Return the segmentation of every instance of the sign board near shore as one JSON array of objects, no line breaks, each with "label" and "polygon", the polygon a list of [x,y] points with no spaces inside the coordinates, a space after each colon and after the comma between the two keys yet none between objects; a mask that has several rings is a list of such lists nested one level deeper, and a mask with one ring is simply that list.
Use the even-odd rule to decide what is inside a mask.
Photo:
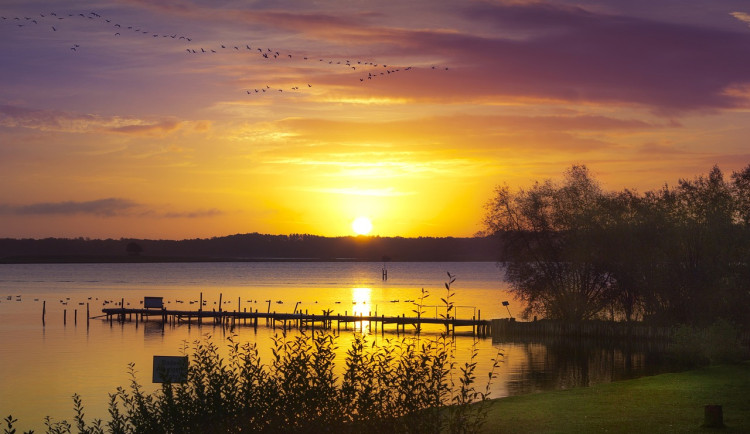
[{"label": "sign board near shore", "polygon": [[160,309],[163,308],[163,297],[150,297],[146,296],[148,297],[144,297],[144,308],[148,309],[151,308],[156,308]]},{"label": "sign board near shore", "polygon": [[153,366],[152,383],[163,383],[167,382],[172,383],[183,383],[187,381],[188,360],[188,356],[154,356],[153,357]]}]

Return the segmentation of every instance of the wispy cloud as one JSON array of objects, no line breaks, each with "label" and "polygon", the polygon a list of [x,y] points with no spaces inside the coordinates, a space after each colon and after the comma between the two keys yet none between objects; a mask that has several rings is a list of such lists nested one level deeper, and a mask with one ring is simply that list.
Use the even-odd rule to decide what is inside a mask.
[{"label": "wispy cloud", "polygon": [[345,188],[300,188],[301,191],[341,195],[352,196],[386,197],[394,197],[409,196],[417,194],[416,192],[403,191],[399,191],[393,188],[373,189]]},{"label": "wispy cloud", "polygon": [[222,211],[214,208],[210,209],[185,212],[165,212],[162,216],[166,218],[186,218],[190,219],[220,216],[226,213]]},{"label": "wispy cloud", "polygon": [[6,205],[0,204],[0,214],[29,215],[55,216],[66,215],[74,215],[85,214],[97,216],[108,217],[130,213],[141,206],[137,203],[128,199],[116,198],[97,199],[97,200],[85,201],[45,202],[26,205]]},{"label": "wispy cloud", "polygon": [[109,117],[87,114],[82,114],[51,110],[29,108],[10,105],[0,105],[0,125],[8,127],[20,127],[45,131],[75,133],[106,132],[141,136],[164,135],[179,129],[182,123],[174,119],[168,119],[148,120],[135,118]]},{"label": "wispy cloud", "polygon": [[735,12],[731,12],[730,15],[739,20],[749,25],[750,25],[750,15],[749,13],[736,11]]},{"label": "wispy cloud", "polygon": [[119,133],[131,135],[160,135],[172,132],[180,128],[181,123],[175,120],[165,120],[151,123],[139,123],[110,128],[109,131]]},{"label": "wispy cloud", "polygon": [[22,205],[0,204],[0,215],[35,216],[64,216],[87,215],[99,217],[116,217],[127,216],[175,219],[187,219],[213,217],[223,215],[223,211],[214,208],[202,210],[186,211],[158,211],[148,206],[129,199],[119,198],[105,198],[87,201],[44,202]]}]

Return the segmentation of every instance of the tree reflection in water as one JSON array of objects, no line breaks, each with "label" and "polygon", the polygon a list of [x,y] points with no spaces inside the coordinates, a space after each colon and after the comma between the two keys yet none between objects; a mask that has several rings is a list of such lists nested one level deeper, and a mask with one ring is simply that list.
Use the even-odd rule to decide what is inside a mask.
[{"label": "tree reflection in water", "polygon": [[567,389],[661,373],[670,369],[665,360],[666,345],[659,343],[635,342],[614,342],[610,340],[582,339],[571,338],[567,339],[550,339],[543,342],[531,341],[507,343],[519,349],[513,354],[522,354],[525,359],[509,376],[507,390],[509,395],[518,395],[547,390]]}]

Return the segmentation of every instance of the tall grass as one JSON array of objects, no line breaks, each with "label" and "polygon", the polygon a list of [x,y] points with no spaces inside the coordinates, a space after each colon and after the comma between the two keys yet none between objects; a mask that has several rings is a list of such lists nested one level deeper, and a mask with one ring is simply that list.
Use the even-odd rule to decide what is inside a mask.
[{"label": "tall grass", "polygon": [[[476,343],[472,346],[470,360],[461,364],[457,362],[455,340],[448,332],[427,338],[418,333],[411,337],[388,339],[380,345],[361,334],[355,334],[346,354],[343,369],[337,370],[334,361],[337,350],[337,337],[329,332],[302,330],[293,336],[283,333],[274,337],[271,358],[267,363],[261,361],[256,343],[240,343],[235,335],[227,338],[228,352],[222,357],[221,348],[208,338],[195,341],[190,349],[187,382],[176,384],[164,383],[158,392],[147,394],[137,380],[135,366],[129,364],[130,384],[110,395],[108,421],[95,420],[88,425],[84,419],[84,409],[79,397],[74,395],[75,423],[44,421],[48,433],[70,433],[74,428],[80,433],[227,433],[246,432],[269,433],[371,433],[394,432],[425,433],[471,433],[480,431],[486,417],[489,388],[502,355],[498,351],[484,387],[479,387],[475,374],[478,354]],[[449,273],[445,298],[446,319],[450,317],[453,310],[451,285],[456,278]],[[6,433],[13,433],[15,420],[10,415],[6,420]],[[420,303],[429,295],[424,293]]]}]

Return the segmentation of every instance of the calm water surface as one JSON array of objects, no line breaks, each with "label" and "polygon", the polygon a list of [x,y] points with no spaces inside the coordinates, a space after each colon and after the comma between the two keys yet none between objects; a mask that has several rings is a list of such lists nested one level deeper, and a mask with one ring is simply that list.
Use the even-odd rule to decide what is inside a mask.
[{"label": "calm water surface", "polygon": [[[86,302],[93,317],[101,314],[102,307],[112,307],[124,297],[126,306],[138,307],[144,296],[162,296],[169,309],[197,309],[201,292],[207,309],[218,308],[220,293],[224,310],[257,309],[271,311],[291,312],[296,308],[316,314],[330,308],[336,313],[411,315],[423,287],[429,293],[424,310],[429,317],[442,313],[440,298],[446,295],[444,284],[448,271],[458,276],[453,286],[458,318],[508,318],[508,312],[501,302],[509,301],[512,315],[518,313],[522,306],[509,294],[500,269],[493,263],[388,263],[388,281],[381,280],[382,263],[307,263],[92,264],[46,264],[0,265],[0,415],[18,417],[21,429],[40,429],[44,415],[57,420],[73,418],[71,394],[82,395],[87,418],[107,418],[107,395],[128,384],[127,364],[135,363],[138,380],[150,391],[158,386],[150,384],[153,355],[179,355],[184,345],[208,335],[221,346],[230,332],[238,335],[241,341],[258,342],[262,360],[269,361],[271,339],[277,331],[264,327],[236,327],[233,332],[211,324],[166,326],[155,320],[139,323],[112,324],[99,318],[86,321]],[[658,369],[649,350],[584,343],[574,345],[498,342],[488,338],[478,340],[479,357],[478,378],[485,378],[498,351],[504,354],[498,377],[492,385],[492,397],[496,397],[586,385],[648,374]],[[458,334],[456,351],[459,362],[467,360],[474,338]],[[342,365],[353,331],[342,331],[338,339],[339,348],[338,365]],[[397,335],[386,327],[385,338],[375,333],[368,338],[382,345]],[[42,301],[46,301],[46,326],[42,325]],[[67,326],[62,322],[67,310]]]}]

